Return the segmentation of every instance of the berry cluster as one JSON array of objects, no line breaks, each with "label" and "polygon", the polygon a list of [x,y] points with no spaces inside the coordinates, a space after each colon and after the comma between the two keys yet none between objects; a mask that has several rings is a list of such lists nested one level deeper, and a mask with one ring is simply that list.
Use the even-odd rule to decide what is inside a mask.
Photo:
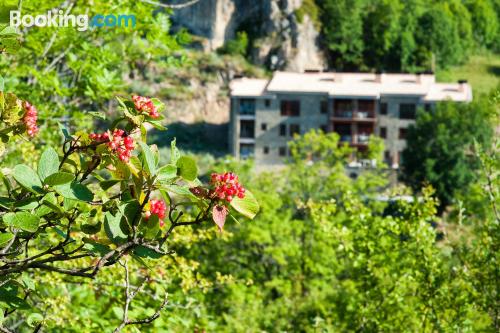
[{"label": "berry cluster", "polygon": [[114,152],[118,154],[118,158],[125,163],[129,162],[131,156],[135,146],[134,139],[130,136],[126,135],[125,131],[121,129],[115,129],[112,134],[111,139],[107,132],[100,134],[92,133],[88,136],[95,142],[107,142],[108,147]]},{"label": "berry cluster", "polygon": [[231,172],[225,172],[227,173],[219,174],[213,173],[211,176],[211,183],[215,188],[215,195],[221,200],[225,200],[230,203],[234,197],[244,198],[245,194],[245,190],[238,180],[238,176]]},{"label": "berry cluster", "polygon": [[165,202],[164,202],[160,200],[150,200],[149,204],[150,204],[150,210],[145,212],[145,219],[149,219],[150,215],[156,214],[160,220],[160,226],[164,226],[164,222],[162,221],[165,217],[166,207],[167,209]]},{"label": "berry cluster", "polygon": [[126,163],[129,161],[133,150],[135,146],[133,138],[125,134],[125,132],[121,129],[115,129],[113,132],[112,137],[108,143],[109,148],[116,153],[117,153],[120,160]]},{"label": "berry cluster", "polygon": [[147,112],[151,118],[158,118],[159,114],[151,99],[146,97],[135,95],[133,95],[132,98],[135,107],[137,111],[142,112]]},{"label": "berry cluster", "polygon": [[25,115],[24,116],[23,121],[27,129],[27,132],[30,137],[34,137],[38,132],[39,130],[36,123],[37,121],[37,111],[35,107],[28,102],[24,102]]},{"label": "berry cluster", "polygon": [[100,134],[92,133],[89,135],[90,139],[91,139],[96,142],[104,142],[109,141],[109,136],[107,132]]}]

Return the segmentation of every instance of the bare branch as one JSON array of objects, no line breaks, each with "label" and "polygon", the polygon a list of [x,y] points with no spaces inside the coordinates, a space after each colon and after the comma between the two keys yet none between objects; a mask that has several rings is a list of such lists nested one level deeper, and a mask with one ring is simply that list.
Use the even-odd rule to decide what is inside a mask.
[{"label": "bare branch", "polygon": [[201,0],[192,0],[182,4],[166,4],[149,0],[139,0],[145,3],[151,4],[157,6],[165,8],[174,9],[180,9],[188,7],[193,5],[199,2]]}]

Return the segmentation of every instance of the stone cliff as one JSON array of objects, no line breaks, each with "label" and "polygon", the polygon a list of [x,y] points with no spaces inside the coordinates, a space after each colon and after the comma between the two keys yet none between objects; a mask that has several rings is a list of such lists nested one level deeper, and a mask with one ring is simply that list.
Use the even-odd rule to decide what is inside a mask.
[{"label": "stone cliff", "polygon": [[[213,51],[222,46],[229,40],[233,39],[238,31],[246,31],[253,42],[248,56],[255,64],[264,65],[271,70],[280,69],[299,71],[310,68],[325,68],[325,62],[324,57],[318,45],[318,38],[319,34],[312,19],[306,12],[299,19],[297,12],[303,4],[303,0],[202,0],[191,6],[174,11],[172,19],[177,27],[184,27],[193,34],[203,38],[202,44],[204,51]],[[177,0],[181,4],[183,0]]]}]

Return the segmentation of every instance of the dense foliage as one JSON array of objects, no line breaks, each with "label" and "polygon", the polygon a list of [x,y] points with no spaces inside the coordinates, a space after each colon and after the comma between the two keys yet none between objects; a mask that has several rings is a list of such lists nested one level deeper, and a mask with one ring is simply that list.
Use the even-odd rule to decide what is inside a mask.
[{"label": "dense foliage", "polygon": [[484,147],[490,147],[495,125],[498,120],[499,113],[488,99],[478,97],[474,103],[462,104],[447,102],[438,104],[435,109],[428,111],[420,110],[417,116],[416,124],[408,128],[407,147],[403,152],[403,179],[417,191],[426,183],[431,184],[436,190],[440,205],[443,209],[450,204],[459,192],[466,193],[477,178],[477,171],[479,167],[479,162],[473,154],[475,142]]},{"label": "dense foliage", "polygon": [[[164,107],[160,101],[134,95],[130,101],[118,99],[123,116],[113,121],[108,131],[99,134],[80,131],[72,134],[61,125],[63,140],[61,151],[47,146],[36,164],[36,170],[25,164],[2,168],[0,175],[3,186],[0,192],[0,263],[0,312],[7,318],[14,313],[15,317],[26,317],[26,325],[40,328],[46,319],[47,307],[51,299],[47,300],[31,277],[39,271],[53,272],[73,277],[94,278],[104,268],[119,264],[125,269],[125,304],[121,312],[122,320],[114,332],[118,332],[128,325],[148,324],[156,319],[167,303],[167,294],[154,314],[140,318],[131,318],[128,310],[133,300],[151,281],[149,261],[173,254],[168,248],[170,237],[176,228],[199,224],[211,219],[222,232],[230,207],[252,219],[258,211],[258,205],[251,192],[245,190],[234,173],[213,174],[209,186],[205,186],[197,179],[198,169],[195,161],[187,156],[182,157],[173,140],[169,164],[159,166],[160,157],[157,148],[146,144],[147,126],[162,127],[157,123],[163,119],[160,113]],[[33,138],[38,132],[36,123],[38,114],[34,106],[12,94],[0,93],[0,135],[6,150],[11,150],[13,144],[25,134]],[[137,276],[129,271],[129,257],[137,261],[143,268],[143,272]],[[132,276],[140,281],[137,287],[132,288],[130,284]],[[140,154],[134,153],[137,144],[140,148]]]},{"label": "dense foliage", "polygon": [[446,67],[463,62],[474,49],[481,48],[496,51],[500,50],[500,4],[493,0],[482,0],[462,1],[458,0],[432,1],[408,0],[410,1],[392,0],[375,1],[367,0],[315,0],[321,12],[321,22],[324,44],[329,53],[331,65],[338,70],[364,70],[373,69],[393,71],[406,71],[433,70],[435,65]]},{"label": "dense foliage", "polygon": [[[0,112],[0,332],[107,332],[114,331],[203,332],[500,332],[500,245],[500,159],[498,142],[491,144],[487,111],[500,101],[498,93],[490,100],[459,106],[447,104],[420,116],[410,133],[418,144],[403,161],[415,161],[408,178],[414,189],[389,187],[381,140],[372,138],[363,157],[378,163],[351,180],[344,167],[354,152],[333,133],[309,132],[291,142],[288,165],[268,173],[254,173],[251,161],[197,157],[179,152],[173,140],[166,151],[148,143],[151,128],[162,129],[169,112],[159,100],[139,96],[127,97],[137,77],[147,82],[151,67],[163,67],[180,81],[208,66],[202,57],[183,75],[179,75],[184,59],[180,50],[185,34],[169,35],[168,12],[142,1],[98,1],[89,7],[83,2],[23,1],[26,12],[37,13],[57,5],[71,13],[106,13],[119,7],[140,17],[137,29],[97,29],[77,33],[71,29],[26,29],[19,34],[0,25],[1,58]],[[428,70],[434,54],[437,63],[444,66],[462,61],[473,46],[497,48],[499,1],[308,1],[295,15],[312,15],[320,21],[334,64],[337,68]],[[242,54],[249,44],[243,33],[227,52]],[[451,203],[456,215],[438,215],[443,203]],[[458,203],[463,192],[474,197]]]}]

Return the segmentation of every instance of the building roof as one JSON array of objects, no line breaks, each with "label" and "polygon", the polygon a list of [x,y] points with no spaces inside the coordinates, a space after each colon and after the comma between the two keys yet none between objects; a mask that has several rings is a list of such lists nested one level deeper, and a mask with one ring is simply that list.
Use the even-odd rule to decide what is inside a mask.
[{"label": "building roof", "polygon": [[326,94],[332,97],[355,97],[378,98],[384,95],[416,96],[421,98],[425,101],[437,101],[449,99],[453,101],[472,101],[472,89],[467,83],[436,83],[434,74],[386,74],[364,73],[348,73],[316,72],[312,73],[282,72],[277,71],[270,80],[243,78],[232,80],[230,87],[232,96],[244,97],[272,95],[278,93],[315,93]]},{"label": "building roof", "polygon": [[269,80],[261,79],[239,78],[231,81],[230,85],[231,95],[242,97],[254,97],[264,95],[266,86]]}]

